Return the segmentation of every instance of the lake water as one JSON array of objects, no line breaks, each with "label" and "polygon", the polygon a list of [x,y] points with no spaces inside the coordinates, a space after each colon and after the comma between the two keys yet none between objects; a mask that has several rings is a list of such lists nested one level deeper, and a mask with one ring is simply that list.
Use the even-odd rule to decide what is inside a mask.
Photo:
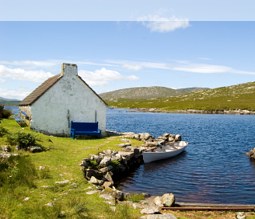
[{"label": "lake water", "polygon": [[158,113],[129,112],[125,110],[109,110],[107,116],[107,129],[123,132],[133,131],[137,133],[148,132],[156,137],[167,132],[175,134],[181,134],[184,140],[188,141],[189,145],[185,152],[175,158],[142,165],[132,174],[125,179],[120,183],[119,188],[127,192],[145,192],[154,195],[160,195],[171,192],[175,194],[177,201],[182,202],[236,203],[243,204],[255,204],[255,162],[250,161],[250,159],[244,154],[255,146],[255,116],[243,115],[174,114]]}]

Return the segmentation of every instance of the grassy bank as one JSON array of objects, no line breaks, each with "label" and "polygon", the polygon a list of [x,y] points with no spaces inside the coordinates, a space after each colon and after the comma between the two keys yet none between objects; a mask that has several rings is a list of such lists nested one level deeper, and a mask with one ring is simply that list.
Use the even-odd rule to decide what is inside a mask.
[{"label": "grassy bank", "polygon": [[[60,217],[67,218],[137,218],[139,214],[132,209],[126,206],[118,205],[115,212],[100,198],[98,194],[90,195],[85,194],[91,186],[84,178],[81,169],[79,165],[83,159],[90,155],[109,148],[119,150],[120,137],[110,137],[101,139],[75,140],[67,138],[48,136],[31,131],[27,128],[22,128],[13,120],[3,120],[1,126],[6,128],[10,133],[23,132],[30,133],[36,136],[38,143],[45,147],[47,151],[40,153],[17,152],[21,155],[6,164],[1,163],[1,170],[2,178],[0,186],[0,213],[0,218],[56,218]],[[6,135],[0,138],[0,145],[7,145],[7,140]],[[64,181],[68,182],[62,184],[55,183]],[[10,165],[6,170],[3,165]]]},{"label": "grassy bank", "polygon": [[[121,137],[116,136],[99,139],[81,139],[75,140],[67,138],[48,136],[32,131],[27,128],[22,128],[13,120],[2,120],[0,127],[6,128],[9,133],[25,132],[35,135],[38,143],[42,145],[47,151],[39,153],[32,153],[21,151],[16,151],[13,145],[11,150],[20,155],[12,158],[6,162],[0,158],[0,219],[11,218],[34,218],[38,219],[42,218],[88,218],[95,219],[99,218],[106,219],[110,218],[119,219],[134,219],[140,217],[139,210],[135,210],[126,204],[118,203],[115,211],[100,197],[98,193],[91,195],[85,193],[92,190],[91,186],[84,178],[80,166],[82,159],[106,149],[120,150],[119,146]],[[218,219],[226,219],[235,218],[235,212],[170,212],[180,219],[201,219],[205,218]],[[4,136],[0,138],[0,146],[7,145],[7,137]],[[132,140],[132,146],[140,145],[140,142]],[[250,213],[248,219],[254,219],[255,217]]]}]

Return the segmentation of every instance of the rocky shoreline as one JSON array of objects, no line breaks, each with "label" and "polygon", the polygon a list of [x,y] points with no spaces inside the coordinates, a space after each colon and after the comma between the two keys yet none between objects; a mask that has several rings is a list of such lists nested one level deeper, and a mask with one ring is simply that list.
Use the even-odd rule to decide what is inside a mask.
[{"label": "rocky shoreline", "polygon": [[[80,165],[83,168],[84,176],[90,183],[94,184],[103,188],[112,187],[117,182],[129,173],[141,165],[143,162],[142,152],[153,148],[171,143],[177,142],[183,140],[180,134],[174,134],[166,133],[156,138],[155,138],[148,133],[138,133],[129,132],[125,133],[122,133],[122,143],[118,145],[122,150],[117,151],[113,151],[109,149],[92,155],[88,158],[83,159]],[[133,147],[129,139],[135,139],[143,142],[143,145],[140,147]]]},{"label": "rocky shoreline", "polygon": [[[177,134],[176,135],[168,133],[163,134],[157,138],[155,138],[148,133],[141,133],[137,134],[132,132],[122,133],[122,143],[118,145],[122,150],[118,151],[106,150],[97,154],[93,154],[88,158],[83,159],[80,165],[84,174],[84,176],[88,181],[90,183],[96,186],[97,190],[95,191],[91,191],[88,193],[100,192],[100,196],[105,199],[109,204],[114,206],[118,202],[127,201],[132,194],[125,193],[115,188],[119,181],[133,171],[143,163],[142,152],[151,148],[166,144],[172,142],[181,141],[181,135]],[[147,215],[159,214],[161,207],[169,207],[174,205],[175,201],[174,193],[167,193],[160,196],[151,196],[148,194],[140,194],[146,198],[138,203],[129,203],[135,208],[140,208],[142,214],[149,214]],[[130,139],[135,139],[143,142],[142,146],[138,148],[132,146]],[[175,218],[174,216],[169,214],[169,218]]]},{"label": "rocky shoreline", "polygon": [[[116,208],[116,203],[120,202],[127,204],[136,209],[140,209],[141,214],[144,215],[141,218],[159,219],[164,218],[176,219],[175,215],[163,210],[166,208],[179,206],[180,203],[176,202],[174,194],[170,192],[159,196],[152,196],[144,193],[140,194],[143,198],[139,201],[130,201],[132,194],[121,191],[115,188],[119,180],[126,176],[131,172],[135,170],[139,165],[143,164],[142,152],[152,147],[158,146],[170,142],[181,141],[182,139],[181,135],[177,134],[175,135],[166,133],[156,138],[152,137],[149,133],[141,133],[137,134],[132,132],[127,133],[122,133],[121,138],[122,143],[118,145],[122,150],[118,151],[106,150],[97,154],[84,159],[81,164],[84,176],[88,181],[96,187],[90,187],[90,191],[87,192],[88,195],[96,193],[108,203],[113,209]],[[143,142],[142,146],[138,148],[133,148],[130,139],[136,139]],[[255,147],[249,152],[246,153],[250,158],[255,160]],[[236,212],[236,218],[244,218],[238,215],[240,212]]]},{"label": "rocky shoreline", "polygon": [[176,110],[172,111],[159,109],[157,108],[131,108],[127,109],[130,111],[145,112],[162,113],[175,113],[192,114],[223,114],[240,115],[255,115],[255,111],[245,110],[240,109],[232,110],[198,110],[194,109],[182,110]]}]

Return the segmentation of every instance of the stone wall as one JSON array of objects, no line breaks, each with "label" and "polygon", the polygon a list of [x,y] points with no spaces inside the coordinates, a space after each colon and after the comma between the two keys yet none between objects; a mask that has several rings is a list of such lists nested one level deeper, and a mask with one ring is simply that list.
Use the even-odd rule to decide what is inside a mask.
[{"label": "stone wall", "polygon": [[[177,135],[166,133],[156,138],[148,133],[141,133],[137,134],[132,132],[122,133],[122,140],[124,143],[118,145],[123,149],[119,151],[106,150],[97,154],[92,155],[88,158],[86,158],[82,161],[81,165],[83,169],[84,176],[89,182],[98,186],[103,189],[107,187],[112,187],[120,180],[141,165],[143,162],[142,152],[153,148],[160,147],[164,145],[178,141],[181,141],[181,135],[177,134]],[[142,142],[142,146],[137,148],[132,147],[131,142],[127,139],[134,139],[138,140]]]},{"label": "stone wall", "polygon": [[118,151],[118,152],[110,150],[106,150],[96,155],[93,155],[88,158],[84,159],[81,164],[83,168],[84,177],[91,183],[96,185],[102,187],[102,188],[111,187],[117,182],[140,165],[143,163],[142,154],[142,150],[136,149],[130,151]]}]

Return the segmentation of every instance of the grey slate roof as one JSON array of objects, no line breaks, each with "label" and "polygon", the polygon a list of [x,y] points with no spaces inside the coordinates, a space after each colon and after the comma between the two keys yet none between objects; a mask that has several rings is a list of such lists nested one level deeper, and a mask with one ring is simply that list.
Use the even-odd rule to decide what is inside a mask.
[{"label": "grey slate roof", "polygon": [[[57,75],[52,77],[51,77],[44,82],[20,102],[19,106],[27,106],[31,105],[38,99],[46,92],[64,76],[60,74]],[[97,97],[107,106],[106,102],[85,82],[80,76],[78,76],[79,78]]]}]

